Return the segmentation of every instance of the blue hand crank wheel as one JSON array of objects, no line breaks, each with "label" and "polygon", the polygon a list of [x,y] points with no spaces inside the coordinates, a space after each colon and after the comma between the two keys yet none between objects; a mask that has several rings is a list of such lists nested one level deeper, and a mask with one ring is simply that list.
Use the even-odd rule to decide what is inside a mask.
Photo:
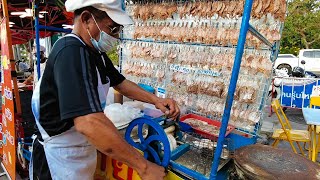
[{"label": "blue hand crank wheel", "polygon": [[[130,123],[126,130],[125,137],[126,141],[131,145],[136,148],[140,150],[144,153],[144,157],[147,159],[151,159],[157,164],[161,166],[166,167],[169,165],[171,154],[170,148],[170,144],[166,134],[163,129],[159,124],[158,122],[151,119],[145,118],[140,118],[136,119]],[[134,141],[131,135],[135,127],[137,127],[137,135],[138,140]],[[143,132],[144,127],[148,126],[148,135],[144,137]]]}]

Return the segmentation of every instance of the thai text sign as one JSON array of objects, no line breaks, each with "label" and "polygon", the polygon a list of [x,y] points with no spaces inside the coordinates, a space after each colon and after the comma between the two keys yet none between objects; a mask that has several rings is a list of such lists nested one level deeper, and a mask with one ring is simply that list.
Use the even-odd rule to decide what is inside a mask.
[{"label": "thai text sign", "polygon": [[10,20],[6,18],[7,13],[6,2],[3,0],[2,3],[2,8],[4,12],[4,18],[1,23],[1,74],[2,96],[2,126],[1,130],[2,134],[3,148],[2,154],[3,158],[3,163],[11,179],[16,179],[15,177],[16,173],[15,169],[16,165],[16,157],[15,136],[15,132],[14,109],[14,105],[12,81],[11,72],[11,68],[10,59],[12,59],[12,53],[11,38],[9,26],[8,21]]},{"label": "thai text sign", "polygon": [[303,78],[283,78],[280,88],[281,88],[281,104],[284,106],[297,108],[308,107],[310,102],[310,98],[312,94],[314,87],[320,85],[320,79],[310,78],[311,79]]}]

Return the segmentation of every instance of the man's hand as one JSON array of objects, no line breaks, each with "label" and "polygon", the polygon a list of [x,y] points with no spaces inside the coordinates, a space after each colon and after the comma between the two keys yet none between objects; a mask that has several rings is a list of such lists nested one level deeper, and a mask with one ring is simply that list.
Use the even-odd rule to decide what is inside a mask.
[{"label": "man's hand", "polygon": [[129,98],[149,103],[153,104],[164,113],[169,118],[176,119],[180,113],[180,110],[175,101],[171,99],[163,99],[156,96],[155,95],[145,91],[137,85],[134,83],[128,80],[124,80],[122,83],[114,87],[116,90],[125,96]]},{"label": "man's hand", "polygon": [[155,107],[161,110],[167,117],[172,119],[176,119],[180,113],[180,110],[178,106],[174,100],[172,99],[164,98],[166,99],[160,98],[154,103]]},{"label": "man's hand", "polygon": [[163,180],[166,174],[165,175],[165,170],[164,168],[153,163],[149,161],[147,161],[147,166],[144,172],[138,172],[139,175],[142,180]]}]

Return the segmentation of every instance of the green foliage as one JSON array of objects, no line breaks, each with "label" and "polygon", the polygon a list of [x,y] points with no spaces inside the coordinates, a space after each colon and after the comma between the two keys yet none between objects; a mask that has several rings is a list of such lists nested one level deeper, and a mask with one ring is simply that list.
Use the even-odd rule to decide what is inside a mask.
[{"label": "green foliage", "polygon": [[288,3],[288,15],[286,19],[282,36],[281,44],[280,53],[288,53],[297,54],[299,49],[309,49],[314,48],[312,49],[320,48],[320,1],[316,0],[294,0]]},{"label": "green foliage", "polygon": [[293,54],[297,56],[299,52],[300,48],[296,46],[291,46],[293,47],[284,46],[286,47],[280,47],[280,50],[281,54]]},{"label": "green foliage", "polygon": [[28,61],[29,57],[29,53],[30,53],[28,50],[28,44],[23,44],[19,45],[21,59],[22,57],[26,63],[30,63]]},{"label": "green foliage", "polygon": [[116,48],[114,49],[108,53],[107,54],[111,61],[112,61],[113,65],[119,65],[119,57],[117,49]]}]

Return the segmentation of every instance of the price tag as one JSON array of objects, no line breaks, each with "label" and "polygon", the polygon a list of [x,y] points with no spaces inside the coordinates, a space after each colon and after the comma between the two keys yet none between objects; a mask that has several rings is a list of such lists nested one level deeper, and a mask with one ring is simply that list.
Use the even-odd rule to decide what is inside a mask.
[{"label": "price tag", "polygon": [[166,90],[163,88],[158,87],[157,90],[157,96],[161,98],[165,98],[166,96]]},{"label": "price tag", "polygon": [[320,96],[320,86],[314,86],[313,85],[312,92],[311,96]]}]

